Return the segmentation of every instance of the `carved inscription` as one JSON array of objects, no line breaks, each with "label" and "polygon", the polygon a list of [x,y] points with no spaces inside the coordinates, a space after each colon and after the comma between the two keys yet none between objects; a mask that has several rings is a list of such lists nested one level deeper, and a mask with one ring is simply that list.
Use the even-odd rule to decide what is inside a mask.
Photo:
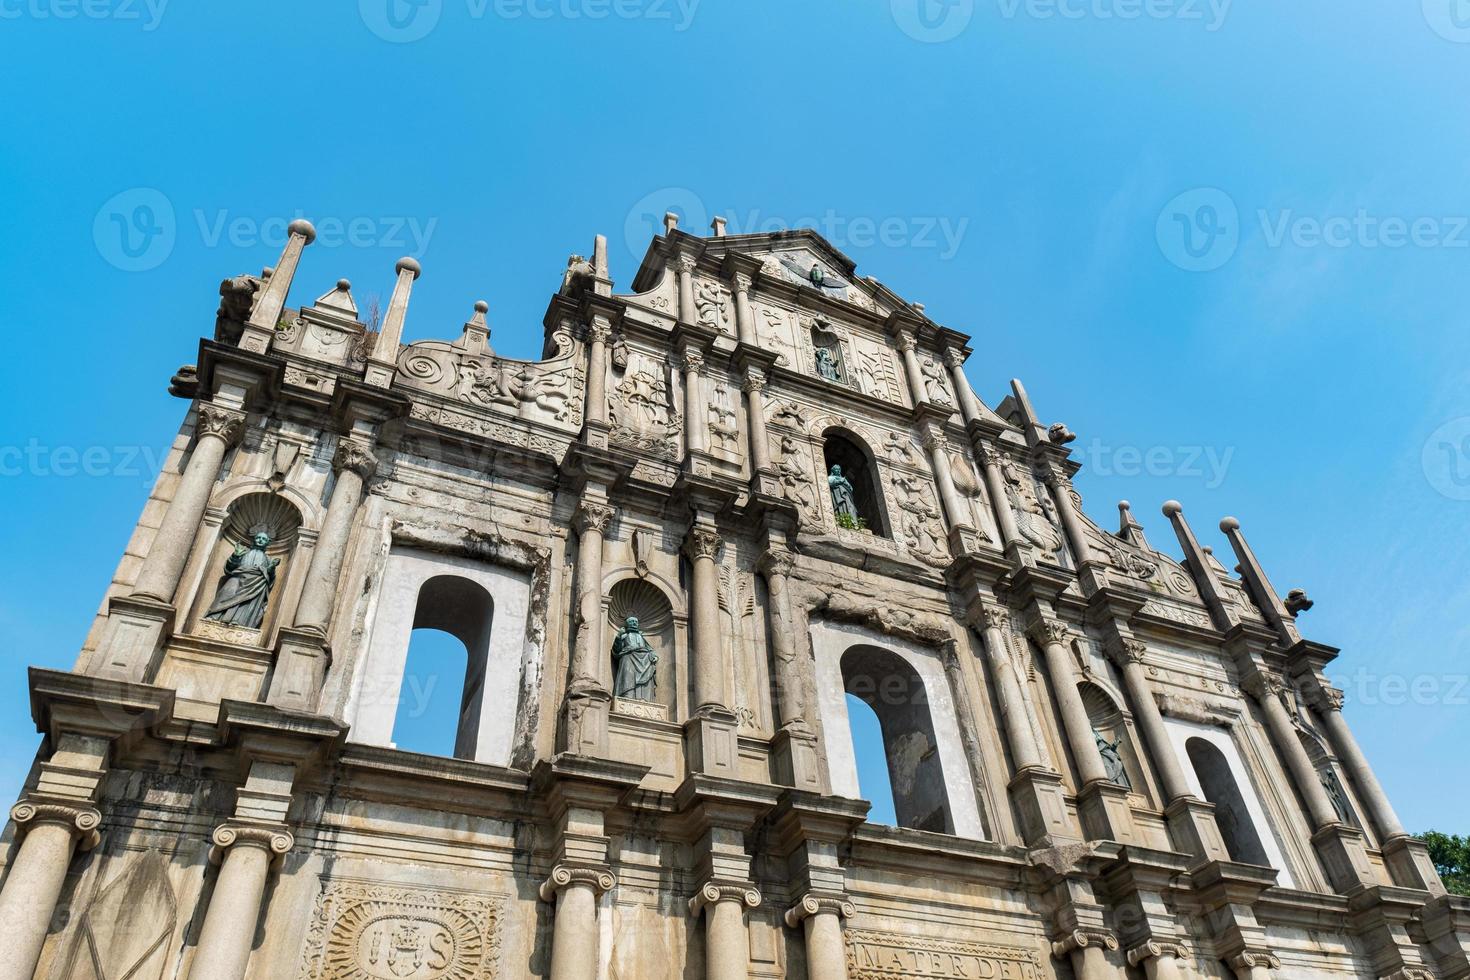
[{"label": "carved inscription", "polygon": [[500,946],[499,927],[504,899],[451,891],[429,891],[355,880],[334,880],[323,890],[307,941],[307,953],[300,976],[301,980],[492,980],[497,977]]},{"label": "carved inscription", "polygon": [[1037,952],[1025,948],[948,941],[893,934],[849,930],[847,934],[847,964],[849,980],[1035,980],[1044,977]]}]

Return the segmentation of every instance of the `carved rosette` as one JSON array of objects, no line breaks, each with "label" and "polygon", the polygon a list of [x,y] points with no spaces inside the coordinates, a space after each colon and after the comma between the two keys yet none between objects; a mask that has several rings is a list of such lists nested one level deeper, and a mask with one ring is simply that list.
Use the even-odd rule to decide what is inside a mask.
[{"label": "carved rosette", "polygon": [[236,444],[243,435],[245,426],[245,413],[202,402],[197,410],[196,435],[201,439],[206,436],[219,437],[228,447]]},{"label": "carved rosette", "polygon": [[17,833],[21,834],[36,826],[53,824],[66,827],[84,850],[90,850],[100,842],[99,828],[101,820],[101,813],[94,808],[65,803],[34,800],[24,800],[11,807],[10,816],[17,826]]},{"label": "carved rosette", "polygon": [[711,881],[704,884],[689,901],[689,908],[691,916],[698,916],[706,906],[712,906],[720,902],[737,902],[750,909],[758,907],[763,899],[760,893],[752,884],[745,882],[727,882]]},{"label": "carved rosette", "polygon": [[1188,954],[1184,947],[1176,943],[1147,941],[1129,950],[1126,955],[1127,962],[1133,966],[1137,966],[1146,960],[1157,957],[1170,956],[1179,959],[1186,959]]},{"label": "carved rosette", "polygon": [[1111,951],[1119,949],[1119,944],[1115,935],[1110,930],[1093,928],[1083,928],[1074,930],[1052,943],[1052,952],[1054,957],[1061,958],[1075,950],[1090,947],[1095,947]]},{"label": "carved rosette", "polygon": [[279,826],[267,826],[233,823],[226,823],[216,828],[211,837],[213,846],[209,855],[211,863],[219,864],[227,851],[236,845],[264,849],[276,860],[294,848],[294,836]]},{"label": "carved rosette", "polygon": [[338,472],[349,471],[354,473],[365,480],[377,469],[378,461],[368,447],[354,439],[342,439],[339,443],[333,459],[333,466]]},{"label": "carved rosette", "polygon": [[807,918],[820,914],[832,914],[842,918],[851,918],[856,912],[854,904],[842,895],[812,892],[807,894],[785,912],[783,918],[788,927],[795,929]]},{"label": "carved rosette", "polygon": [[617,877],[604,868],[557,865],[552,871],[547,880],[540,885],[538,893],[543,901],[554,902],[559,892],[574,885],[584,885],[590,887],[599,896],[612,890],[617,885]]},{"label": "carved rosette", "polygon": [[722,540],[717,532],[711,529],[696,527],[689,531],[685,541],[686,552],[691,560],[707,559],[714,560],[718,552]]}]

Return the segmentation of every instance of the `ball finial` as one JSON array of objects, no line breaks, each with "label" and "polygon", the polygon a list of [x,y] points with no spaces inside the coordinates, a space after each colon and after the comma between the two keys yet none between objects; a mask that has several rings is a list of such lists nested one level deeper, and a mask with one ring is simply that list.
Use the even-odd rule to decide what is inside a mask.
[{"label": "ball finial", "polygon": [[345,292],[350,291],[351,287],[350,279],[342,278],[337,281],[336,288],[339,291]]},{"label": "ball finial", "polygon": [[304,219],[296,219],[288,225],[288,233],[292,235],[301,235],[305,240],[306,244],[311,244],[315,239],[317,234],[313,225],[308,221]]},{"label": "ball finial", "polygon": [[1172,517],[1181,514],[1183,509],[1181,504],[1176,500],[1168,500],[1163,504],[1162,511],[1165,516]]},{"label": "ball finial", "polygon": [[422,270],[419,262],[411,257],[403,257],[398,260],[395,266],[395,271],[401,274],[402,272],[407,271],[411,272],[415,281],[421,274]]},{"label": "ball finial", "polygon": [[488,312],[489,307],[487,302],[483,300],[475,301],[474,307],[475,313],[484,314]]},{"label": "ball finial", "polygon": [[1231,516],[1227,516],[1221,520],[1219,526],[1221,531],[1227,533],[1239,529],[1241,525],[1237,519]]}]

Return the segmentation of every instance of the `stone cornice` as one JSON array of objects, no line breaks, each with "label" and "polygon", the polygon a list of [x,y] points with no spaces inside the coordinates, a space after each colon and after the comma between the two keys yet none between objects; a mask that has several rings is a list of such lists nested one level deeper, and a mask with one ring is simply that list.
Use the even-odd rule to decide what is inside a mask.
[{"label": "stone cornice", "polygon": [[165,725],[173,716],[175,692],[170,689],[34,667],[28,670],[31,712],[39,731],[56,740],[63,734],[77,734],[110,739],[144,732]]}]

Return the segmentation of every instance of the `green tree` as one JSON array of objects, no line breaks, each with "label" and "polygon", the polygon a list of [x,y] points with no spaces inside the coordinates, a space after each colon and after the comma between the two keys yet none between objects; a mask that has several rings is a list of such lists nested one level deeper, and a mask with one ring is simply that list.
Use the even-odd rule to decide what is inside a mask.
[{"label": "green tree", "polygon": [[1446,887],[1451,893],[1470,896],[1470,836],[1449,835],[1435,831],[1429,831],[1419,835],[1427,845],[1430,856]]}]

